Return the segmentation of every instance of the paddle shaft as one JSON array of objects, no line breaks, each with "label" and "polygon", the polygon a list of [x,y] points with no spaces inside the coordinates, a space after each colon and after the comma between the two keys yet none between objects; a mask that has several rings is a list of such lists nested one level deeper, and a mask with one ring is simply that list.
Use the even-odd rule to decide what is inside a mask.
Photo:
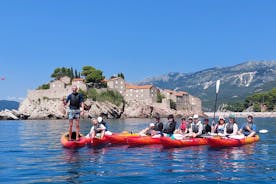
[{"label": "paddle shaft", "polygon": [[215,122],[215,115],[216,111],[217,99],[218,93],[216,93],[215,103],[214,107],[214,111],[213,122]]}]

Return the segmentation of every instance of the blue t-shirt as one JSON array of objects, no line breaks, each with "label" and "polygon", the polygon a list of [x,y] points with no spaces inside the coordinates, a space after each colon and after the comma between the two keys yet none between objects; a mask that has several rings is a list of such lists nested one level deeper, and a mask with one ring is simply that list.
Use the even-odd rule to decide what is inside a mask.
[{"label": "blue t-shirt", "polygon": [[251,130],[255,131],[256,132],[257,132],[257,128],[255,124],[253,122],[252,126],[248,123],[244,123],[241,128],[242,129],[245,136],[249,135],[250,133],[246,128],[246,126],[250,126],[249,127],[251,126]]}]

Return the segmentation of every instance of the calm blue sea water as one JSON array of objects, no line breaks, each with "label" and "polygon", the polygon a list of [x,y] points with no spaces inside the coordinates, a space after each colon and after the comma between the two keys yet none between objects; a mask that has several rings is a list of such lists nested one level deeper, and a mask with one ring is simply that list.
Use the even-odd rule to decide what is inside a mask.
[{"label": "calm blue sea water", "polygon": [[[163,149],[157,146],[134,148],[128,148],[125,146],[96,149],[86,147],[76,150],[64,149],[60,143],[60,135],[67,130],[68,122],[63,120],[57,121],[0,121],[0,183],[101,183],[184,183],[192,181],[198,183],[203,181],[207,183],[251,183],[276,183],[276,142],[275,138],[276,132],[276,118],[256,118],[255,121],[260,129],[268,129],[269,133],[265,134],[261,134],[261,141],[255,144],[247,145],[240,147],[216,150],[211,149],[207,146],[195,147],[190,147],[178,149]],[[137,131],[145,127],[150,121],[146,119],[129,119],[127,120],[111,120],[109,124],[109,129],[115,132],[126,130],[131,131]],[[81,121],[81,129],[83,133],[88,133],[90,126],[89,121]]]}]

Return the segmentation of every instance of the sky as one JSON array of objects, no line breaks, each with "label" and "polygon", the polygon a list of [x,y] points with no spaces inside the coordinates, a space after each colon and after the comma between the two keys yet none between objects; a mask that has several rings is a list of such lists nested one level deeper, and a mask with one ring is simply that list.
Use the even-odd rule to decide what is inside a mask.
[{"label": "sky", "polygon": [[92,66],[103,71],[107,78],[118,73],[123,72],[127,81],[132,82],[140,81],[148,77],[157,76],[171,72],[189,73],[209,68],[230,66],[249,61],[275,60],[276,34],[276,1],[263,0],[245,0],[241,1],[225,0],[106,0],[82,0],[78,1],[68,0],[2,0],[0,4],[0,80],[1,92],[0,90],[0,99],[21,100],[27,95],[28,90],[36,89],[39,85],[49,82],[54,69],[58,67],[72,67],[80,71],[83,66]]}]

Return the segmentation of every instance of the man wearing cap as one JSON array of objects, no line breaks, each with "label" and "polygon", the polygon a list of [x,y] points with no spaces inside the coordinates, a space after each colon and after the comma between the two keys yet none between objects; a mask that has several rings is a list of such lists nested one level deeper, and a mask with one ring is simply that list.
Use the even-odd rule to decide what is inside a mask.
[{"label": "man wearing cap", "polygon": [[177,122],[174,120],[174,116],[171,114],[170,114],[167,119],[168,119],[168,121],[164,129],[163,128],[163,133],[169,134],[170,136],[174,133],[176,126]]},{"label": "man wearing cap", "polygon": [[155,127],[154,123],[150,123],[149,125],[150,126],[146,128],[139,132],[139,135],[142,136],[151,136],[155,135],[154,127]]},{"label": "man wearing cap", "polygon": [[252,137],[256,135],[257,129],[256,125],[253,122],[253,117],[252,115],[248,115],[247,120],[247,122],[243,124],[240,130],[239,129],[239,134],[243,134],[247,137]]},{"label": "man wearing cap", "polygon": [[190,128],[189,131],[189,136],[192,137],[200,137],[202,134],[203,127],[201,121],[199,121],[199,116],[196,114],[194,114],[193,119],[193,123],[192,123]]},{"label": "man wearing cap", "polygon": [[93,119],[91,121],[92,125],[91,129],[89,133],[86,137],[95,138],[95,137],[102,138],[103,138],[103,137],[105,133],[106,128],[103,124],[99,123],[97,119],[96,118],[92,118]]}]

